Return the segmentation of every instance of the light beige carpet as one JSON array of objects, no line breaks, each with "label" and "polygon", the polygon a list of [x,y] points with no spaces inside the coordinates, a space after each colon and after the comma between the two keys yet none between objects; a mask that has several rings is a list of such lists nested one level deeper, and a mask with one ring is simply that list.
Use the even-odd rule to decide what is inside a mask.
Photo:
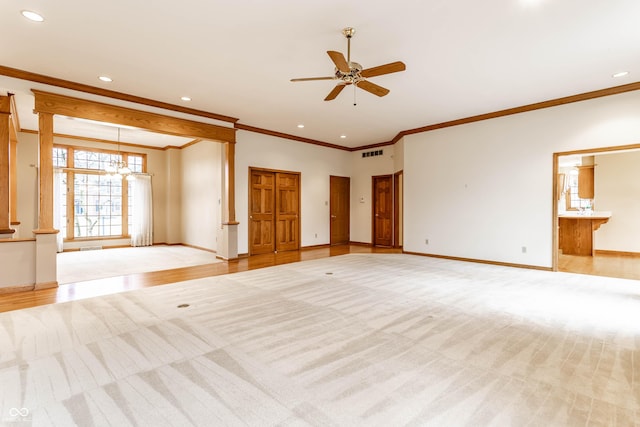
[{"label": "light beige carpet", "polygon": [[0,314],[0,422],[13,426],[18,421],[40,426],[476,426],[631,426],[640,424],[640,281],[518,269],[396,254],[355,254],[292,264]]},{"label": "light beige carpet", "polygon": [[177,245],[156,245],[147,247],[136,247],[67,252],[57,254],[57,275],[59,284],[65,284],[145,272],[156,271],[221,262],[214,253],[185,246]]}]

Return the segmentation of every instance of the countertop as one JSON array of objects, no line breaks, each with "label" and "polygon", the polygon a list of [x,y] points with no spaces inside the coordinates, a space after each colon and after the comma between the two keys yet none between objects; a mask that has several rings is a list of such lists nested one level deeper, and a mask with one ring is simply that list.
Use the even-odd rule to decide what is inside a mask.
[{"label": "countertop", "polygon": [[612,211],[585,211],[581,212],[577,211],[566,211],[568,212],[558,213],[560,218],[585,219],[609,219],[612,215]]}]

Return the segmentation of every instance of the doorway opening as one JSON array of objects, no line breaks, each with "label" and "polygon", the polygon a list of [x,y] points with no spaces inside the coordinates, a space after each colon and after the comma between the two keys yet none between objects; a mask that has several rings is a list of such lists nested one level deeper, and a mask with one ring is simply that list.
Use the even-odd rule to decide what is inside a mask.
[{"label": "doorway opening", "polygon": [[567,272],[640,280],[640,170],[637,166],[640,162],[640,145],[634,145],[554,153],[553,252],[553,269]]}]

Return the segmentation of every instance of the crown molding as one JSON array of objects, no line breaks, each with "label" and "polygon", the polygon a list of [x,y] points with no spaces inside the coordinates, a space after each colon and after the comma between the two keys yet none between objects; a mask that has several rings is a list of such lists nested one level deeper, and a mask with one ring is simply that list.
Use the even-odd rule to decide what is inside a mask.
[{"label": "crown molding", "polygon": [[48,85],[92,94],[106,97],[164,109],[227,122],[234,123],[240,119],[232,117],[186,107],[124,93],[88,85],[31,72],[0,65],[0,75],[34,82]]}]

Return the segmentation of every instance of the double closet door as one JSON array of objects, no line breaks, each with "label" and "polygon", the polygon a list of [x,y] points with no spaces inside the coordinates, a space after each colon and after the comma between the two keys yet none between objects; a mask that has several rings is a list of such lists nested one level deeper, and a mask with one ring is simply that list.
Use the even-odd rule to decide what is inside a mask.
[{"label": "double closet door", "polygon": [[249,249],[250,255],[292,250],[298,250],[300,246],[300,173],[249,168]]}]

